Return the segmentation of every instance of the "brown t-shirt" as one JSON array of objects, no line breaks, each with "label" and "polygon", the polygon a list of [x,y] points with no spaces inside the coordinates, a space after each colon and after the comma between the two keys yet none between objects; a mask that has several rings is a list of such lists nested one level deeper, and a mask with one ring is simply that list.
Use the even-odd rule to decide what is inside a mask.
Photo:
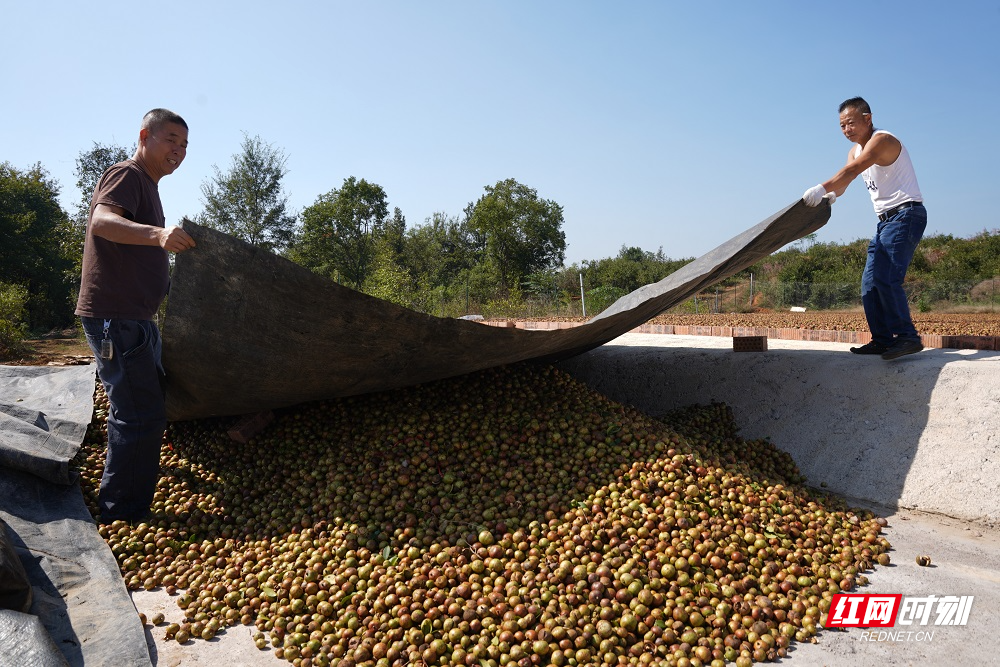
[{"label": "brown t-shirt", "polygon": [[[78,316],[146,320],[152,320],[167,292],[169,281],[168,253],[160,247],[116,243],[93,235],[89,220],[82,263],[82,277],[76,312]],[[117,206],[125,210],[125,217],[138,223],[161,227],[166,225],[157,185],[134,160],[130,159],[107,168],[99,181],[91,201],[90,217],[98,204]]]}]

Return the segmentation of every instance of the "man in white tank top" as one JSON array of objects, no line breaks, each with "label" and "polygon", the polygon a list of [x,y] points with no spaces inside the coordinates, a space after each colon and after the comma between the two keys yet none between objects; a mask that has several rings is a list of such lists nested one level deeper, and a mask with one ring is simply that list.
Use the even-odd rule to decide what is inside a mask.
[{"label": "man in white tank top", "polygon": [[860,174],[870,194],[878,221],[877,230],[869,245],[866,265],[862,277],[862,300],[872,339],[868,344],[850,349],[855,354],[878,354],[888,360],[921,351],[923,347],[920,337],[913,325],[903,284],[906,272],[926,227],[926,211],[908,152],[899,140],[887,131],[874,129],[870,107],[864,99],[856,96],[840,104],[840,127],[846,138],[854,143],[848,155],[847,164],[830,179],[807,190],[801,199],[809,206],[818,206],[825,197],[832,204]]}]

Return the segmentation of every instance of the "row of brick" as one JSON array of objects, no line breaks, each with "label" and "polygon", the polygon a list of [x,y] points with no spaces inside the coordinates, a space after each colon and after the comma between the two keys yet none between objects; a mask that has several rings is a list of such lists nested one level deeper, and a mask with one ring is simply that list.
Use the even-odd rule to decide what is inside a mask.
[{"label": "row of brick", "polygon": [[[773,339],[818,342],[833,342],[855,344],[864,344],[871,340],[870,332],[866,332],[785,328],[706,326],[672,325],[647,323],[633,329],[630,333],[689,335],[700,335],[722,337],[763,336]],[[966,336],[923,334],[921,339],[925,347],[936,348],[986,350],[1000,350],[1000,336]],[[493,326],[534,330],[549,330],[571,328],[583,323],[577,322],[500,320],[483,322]]]}]

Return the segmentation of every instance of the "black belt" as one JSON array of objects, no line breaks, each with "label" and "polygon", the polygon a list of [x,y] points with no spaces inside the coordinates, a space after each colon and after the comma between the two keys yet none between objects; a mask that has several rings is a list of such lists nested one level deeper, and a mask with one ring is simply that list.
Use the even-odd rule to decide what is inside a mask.
[{"label": "black belt", "polygon": [[917,206],[923,206],[922,202],[914,201],[909,201],[901,204],[878,215],[878,221],[883,222],[894,216],[898,213],[906,209]]}]

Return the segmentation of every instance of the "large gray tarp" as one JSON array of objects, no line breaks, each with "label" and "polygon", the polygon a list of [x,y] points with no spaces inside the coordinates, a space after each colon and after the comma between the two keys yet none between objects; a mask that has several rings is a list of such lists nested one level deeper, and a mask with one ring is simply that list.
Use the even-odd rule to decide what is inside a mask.
[{"label": "large gray tarp", "polygon": [[151,665],[144,632],[115,560],[87,510],[80,487],[68,465],[82,443],[93,414],[95,365],[66,367],[44,367],[0,366],[0,518],[5,524],[9,546],[20,559],[31,587],[32,601],[27,613],[16,610],[0,610],[0,667],[34,665]]},{"label": "large gray tarp", "polygon": [[576,328],[547,331],[533,331],[485,326],[465,320],[440,318],[420,313],[360,293],[326,279],[269,252],[222,233],[184,220],[181,226],[195,238],[198,247],[176,256],[163,331],[163,360],[167,375],[167,411],[170,420],[185,420],[217,415],[247,414],[309,401],[398,388],[520,361],[563,359],[593,349],[631,330],[701,290],[748,267],[760,259],[820,228],[831,216],[828,202],[810,209],[800,199],[754,227],[719,246],[664,279],[625,296],[599,316]]}]

